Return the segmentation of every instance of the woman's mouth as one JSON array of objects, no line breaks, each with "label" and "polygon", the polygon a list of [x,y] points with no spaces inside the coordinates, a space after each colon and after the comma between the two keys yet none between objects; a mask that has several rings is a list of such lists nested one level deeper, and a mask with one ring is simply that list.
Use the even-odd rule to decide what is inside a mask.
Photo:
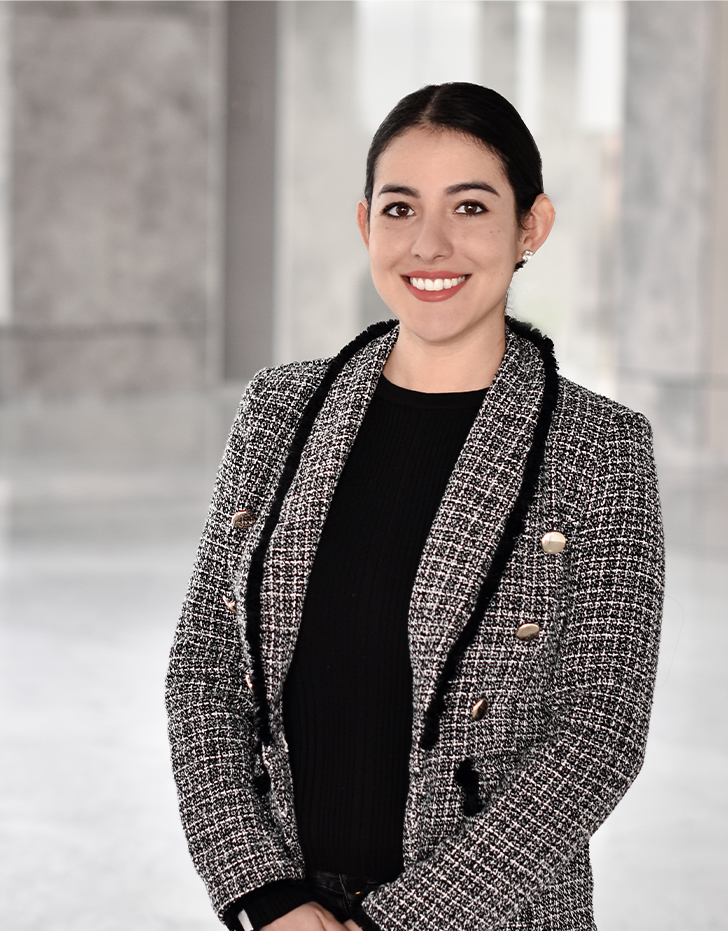
[{"label": "woman's mouth", "polygon": [[471,275],[462,275],[458,276],[446,273],[440,276],[426,275],[419,275],[415,273],[411,275],[403,275],[402,277],[411,293],[420,300],[431,302],[445,300],[451,297],[461,289]]},{"label": "woman's mouth", "polygon": [[461,276],[454,278],[408,278],[409,283],[414,287],[421,291],[434,291],[449,290],[464,282],[467,276]]}]

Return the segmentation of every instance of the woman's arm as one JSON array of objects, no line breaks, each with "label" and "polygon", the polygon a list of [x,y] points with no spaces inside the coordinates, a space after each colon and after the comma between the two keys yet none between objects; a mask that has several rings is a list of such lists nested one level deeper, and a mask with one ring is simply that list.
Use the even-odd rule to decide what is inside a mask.
[{"label": "woman's arm", "polygon": [[368,896],[358,923],[369,931],[371,918],[383,931],[440,931],[447,928],[499,928],[556,879],[618,802],[642,766],[657,658],[663,586],[663,541],[649,426],[641,415],[616,411],[593,480],[593,489],[580,532],[570,542],[570,574],[574,600],[562,633],[558,667],[547,699],[552,721],[544,738],[520,758],[483,812],[466,820],[460,833],[443,841],[428,859],[405,871],[399,879]]},{"label": "woman's arm", "polygon": [[181,816],[193,861],[205,884],[219,916],[246,893],[276,881],[301,878],[301,868],[295,864],[272,819],[269,808],[254,789],[255,735],[252,724],[252,704],[243,676],[242,644],[237,619],[222,599],[230,599],[229,525],[231,516],[240,506],[240,471],[246,442],[247,424],[257,387],[266,373],[259,374],[246,391],[221,464],[188,591],[172,649],[167,680],[167,703],[173,767],[178,790]]}]

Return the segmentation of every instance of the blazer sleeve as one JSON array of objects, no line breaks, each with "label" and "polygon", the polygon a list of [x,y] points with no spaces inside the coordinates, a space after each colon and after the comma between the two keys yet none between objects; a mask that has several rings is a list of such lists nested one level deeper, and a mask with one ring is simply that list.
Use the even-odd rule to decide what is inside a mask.
[{"label": "blazer sleeve", "polygon": [[238,617],[227,608],[222,597],[230,597],[229,525],[231,516],[239,507],[240,473],[251,409],[264,371],[255,378],[244,395],[217,476],[215,488],[171,652],[166,684],[166,693],[172,761],[182,821],[193,862],[206,885],[215,910],[222,919],[228,907],[250,891],[281,880],[300,878],[300,869],[295,866],[266,805],[255,790],[256,739],[252,721],[252,703],[244,680],[242,646]]},{"label": "blazer sleeve", "polygon": [[554,881],[618,802],[641,768],[647,735],[658,652],[664,576],[663,537],[649,423],[642,416],[620,408],[614,413],[593,477],[580,531],[570,542],[571,607],[562,632],[558,664],[547,700],[550,716],[549,731],[519,759],[484,812],[466,819],[460,833],[443,841],[428,859],[407,869],[396,881],[380,888],[365,899],[357,922],[366,929],[380,928],[384,931],[440,931],[444,928],[499,929]]}]

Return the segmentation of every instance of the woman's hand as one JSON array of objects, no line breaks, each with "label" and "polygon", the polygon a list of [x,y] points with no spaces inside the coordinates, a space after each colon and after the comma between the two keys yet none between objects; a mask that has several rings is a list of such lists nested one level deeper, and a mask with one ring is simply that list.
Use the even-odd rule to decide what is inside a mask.
[{"label": "woman's hand", "polygon": [[296,908],[264,927],[261,931],[344,931],[344,927],[350,931],[361,931],[352,921],[347,921],[345,926],[338,922],[332,914],[322,906],[314,902],[310,902]]}]

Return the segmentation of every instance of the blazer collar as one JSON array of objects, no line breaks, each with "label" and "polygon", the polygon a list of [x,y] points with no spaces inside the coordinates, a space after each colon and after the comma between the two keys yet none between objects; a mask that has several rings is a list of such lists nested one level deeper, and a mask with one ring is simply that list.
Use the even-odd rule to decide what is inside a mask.
[{"label": "blazer collar", "polygon": [[447,656],[470,615],[522,483],[526,458],[530,448],[544,390],[544,369],[538,351],[531,343],[508,330],[506,352],[492,385],[475,420],[452,473],[426,542],[415,579],[409,614],[409,635],[414,688],[414,737],[419,740],[424,716]]},{"label": "blazer collar", "polygon": [[[543,390],[543,369],[536,349],[508,330],[505,356],[459,456],[427,539],[416,578],[409,613],[410,649],[414,678],[415,727],[417,731],[447,654],[470,614],[507,516],[518,492]],[[375,390],[380,374],[397,337],[397,329],[371,342],[353,357],[333,384],[304,449],[299,469],[286,497],[268,552],[262,590],[261,647],[273,733],[282,726],[281,697],[301,621],[306,587],[335,487]]]},{"label": "blazer collar", "polygon": [[282,732],[281,697],[301,621],[306,588],[318,544],[335,488],[374,392],[385,363],[397,338],[396,328],[366,345],[349,361],[333,384],[308,438],[296,475],[283,503],[280,517],[269,546],[262,586],[261,648],[273,732]]}]

